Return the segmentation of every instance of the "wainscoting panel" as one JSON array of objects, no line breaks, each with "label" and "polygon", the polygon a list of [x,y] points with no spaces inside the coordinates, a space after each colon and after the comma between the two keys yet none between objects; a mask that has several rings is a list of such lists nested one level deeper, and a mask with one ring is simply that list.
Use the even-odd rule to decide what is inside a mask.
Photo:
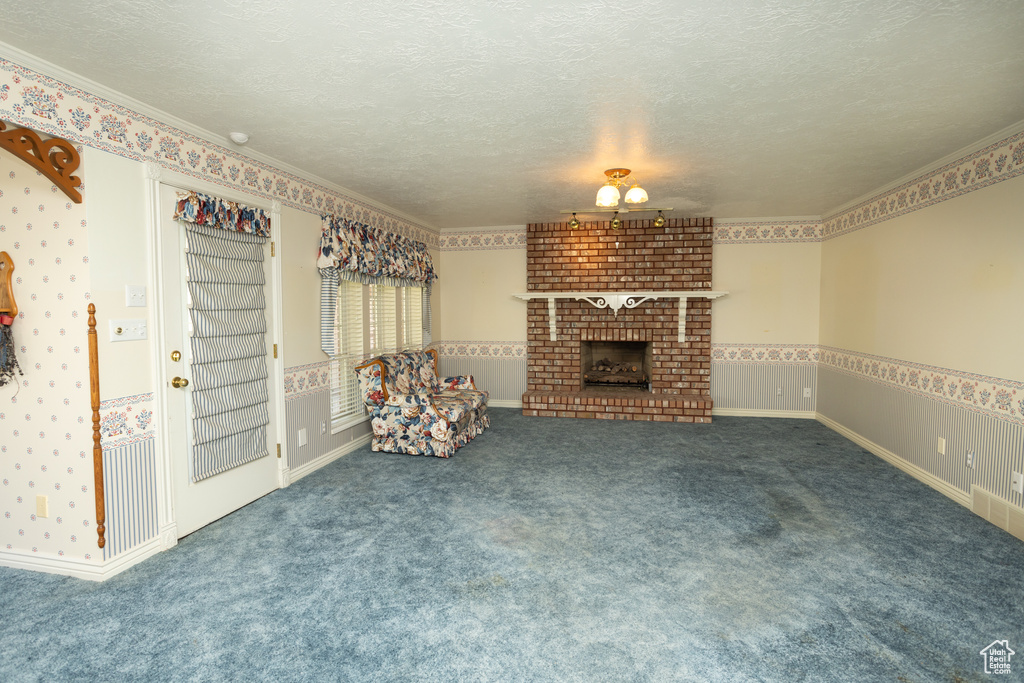
[{"label": "wainscoting panel", "polygon": [[[104,451],[103,456],[106,511],[106,545],[103,550],[105,560],[109,560],[157,537],[159,528],[157,502],[156,464],[155,459],[155,438],[146,439]],[[94,540],[95,533],[89,539]]]},{"label": "wainscoting panel", "polygon": [[445,356],[439,355],[438,364],[439,373],[442,377],[461,375],[473,375],[477,388],[489,392],[491,402],[499,401],[520,402],[526,389],[526,359],[518,357],[487,357]]},{"label": "wainscoting panel", "polygon": [[[711,363],[711,394],[716,412],[727,410],[814,412],[817,389],[817,369],[814,363],[794,364],[747,363],[718,362]],[[804,398],[804,388],[811,388],[811,398]]]},{"label": "wainscoting panel", "polygon": [[[1017,506],[1022,504],[1021,495],[1009,491],[1012,471],[1024,472],[1024,428],[1017,422],[1005,420],[841,372],[822,365],[818,374],[820,396],[817,409],[820,414],[894,453],[901,458],[965,494],[969,493],[973,484]],[[945,437],[945,456],[938,453],[938,437]],[[967,452],[974,452],[974,469],[966,467]]]},{"label": "wainscoting panel", "polygon": [[[286,438],[289,470],[294,470],[308,465],[317,459],[369,433],[371,429],[369,421],[331,435],[330,418],[330,390],[320,390],[286,398]],[[303,446],[298,446],[298,433],[300,429],[306,429],[307,443]],[[321,424],[326,424],[326,434],[321,434]]]}]

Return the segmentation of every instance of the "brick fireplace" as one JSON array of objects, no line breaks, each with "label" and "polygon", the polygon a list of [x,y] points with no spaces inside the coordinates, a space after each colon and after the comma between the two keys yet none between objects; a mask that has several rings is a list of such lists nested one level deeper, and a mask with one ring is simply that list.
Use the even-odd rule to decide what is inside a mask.
[{"label": "brick fireplace", "polygon": [[[710,290],[712,267],[712,218],[669,219],[664,227],[655,227],[652,221],[624,221],[617,231],[607,222],[585,223],[573,231],[567,223],[529,225],[527,229],[527,295],[535,297],[528,301],[527,391],[523,395],[523,415],[689,422],[711,422],[710,371],[711,299],[671,297],[666,294],[686,290]],[[597,307],[590,302],[605,303],[600,294],[648,294],[643,302],[630,301],[617,310]],[[603,359],[620,370],[607,374],[612,381],[591,383],[592,368]],[[617,381],[620,372],[632,373],[633,366],[646,377],[643,382]],[[591,301],[557,295],[586,293]],[[685,311],[681,328],[680,311]]]}]

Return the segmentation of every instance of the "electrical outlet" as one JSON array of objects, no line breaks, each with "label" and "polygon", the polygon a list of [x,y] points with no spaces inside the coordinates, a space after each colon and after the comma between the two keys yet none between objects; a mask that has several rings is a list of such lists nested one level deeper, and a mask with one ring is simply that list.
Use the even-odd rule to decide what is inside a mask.
[{"label": "electrical outlet", "polygon": [[966,458],[966,467],[972,469],[975,467],[974,462],[974,455],[972,451],[967,453]]},{"label": "electrical outlet", "polygon": [[301,447],[307,445],[307,429],[303,428],[298,431],[298,446]]},{"label": "electrical outlet", "polygon": [[1024,474],[1017,472],[1013,472],[1011,482],[1011,490],[1021,495],[1024,495]]},{"label": "electrical outlet", "polygon": [[134,340],[145,340],[147,337],[147,323],[145,319],[112,319],[109,321],[110,331],[110,342],[118,342]]},{"label": "electrical outlet", "polygon": [[45,518],[49,517],[48,500],[48,496],[44,495],[37,495],[37,510],[36,515],[41,518]]},{"label": "electrical outlet", "polygon": [[782,387],[777,387],[776,394],[778,396],[782,396]]},{"label": "electrical outlet", "polygon": [[144,286],[125,285],[126,307],[146,307],[146,290]]},{"label": "electrical outlet", "polygon": [[946,439],[943,437],[938,437],[938,441],[937,448],[939,454],[944,455],[946,454]]},{"label": "electrical outlet", "polygon": [[808,399],[812,397],[812,391],[810,387],[805,387],[803,393],[803,397]]},{"label": "electrical outlet", "polygon": [[327,425],[326,421],[322,421],[320,427],[320,434],[322,435],[326,434],[327,426]]}]

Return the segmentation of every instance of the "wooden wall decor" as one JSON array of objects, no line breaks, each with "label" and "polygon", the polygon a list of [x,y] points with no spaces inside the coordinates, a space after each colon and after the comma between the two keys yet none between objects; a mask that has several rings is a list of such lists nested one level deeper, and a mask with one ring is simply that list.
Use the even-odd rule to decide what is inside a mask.
[{"label": "wooden wall decor", "polygon": [[6,251],[0,251],[0,314],[4,314],[14,318],[18,316],[18,308],[14,296],[12,284],[12,276],[14,269],[14,262]]},{"label": "wooden wall decor", "polygon": [[76,203],[82,203],[81,193],[75,188],[81,186],[81,179],[71,174],[79,167],[81,159],[75,147],[69,141],[59,138],[52,138],[44,141],[33,130],[26,128],[15,128],[8,130],[4,122],[0,120],[0,147],[9,151],[42,173]]},{"label": "wooden wall decor", "polygon": [[100,402],[98,356],[98,341],[96,329],[95,305],[90,303],[88,307],[88,334],[90,377],[90,391],[92,408],[94,481],[98,542],[98,547],[102,549],[105,545],[105,511],[102,454],[100,427]]}]

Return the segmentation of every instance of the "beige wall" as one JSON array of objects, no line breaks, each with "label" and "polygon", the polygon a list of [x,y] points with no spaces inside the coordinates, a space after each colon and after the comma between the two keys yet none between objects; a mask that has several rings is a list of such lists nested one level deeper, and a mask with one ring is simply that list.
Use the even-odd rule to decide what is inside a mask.
[{"label": "beige wall", "polygon": [[1024,332],[1024,306],[1020,305],[1024,284],[1024,177],[1014,178],[824,242],[821,263],[821,345],[997,377],[1024,378],[1024,356],[1019,351]]},{"label": "beige wall", "polygon": [[441,298],[443,309],[434,308],[434,340],[483,341],[526,341],[526,302],[515,298],[512,294],[526,292],[526,249],[496,249],[490,250],[441,251],[440,256],[440,277],[435,287]]},{"label": "beige wall", "polygon": [[317,251],[320,241],[322,223],[319,216],[288,207],[283,207],[281,213],[281,245],[279,253],[282,260],[282,281],[284,365],[290,367],[320,362],[327,359],[320,346],[320,289],[321,279],[316,264]]},{"label": "beige wall", "polygon": [[[89,182],[86,209],[89,238],[89,256],[92,300],[96,306],[101,398],[106,399],[140,394],[153,391],[151,348],[157,329],[152,315],[154,291],[149,286],[150,262],[143,167],[141,163],[87,147],[83,152],[85,175]],[[110,342],[109,323],[110,319],[147,319],[149,340]],[[126,307],[125,285],[146,286],[146,307]]]},{"label": "beige wall", "polygon": [[[716,300],[713,306],[712,341],[717,343],[816,344],[818,339],[821,242],[791,243],[715,244],[712,289],[730,291],[729,296]],[[467,341],[526,341],[526,305],[512,294],[526,292],[526,249],[497,249],[492,250],[447,250],[440,253],[442,277],[435,288],[446,305],[440,316],[435,306],[435,339]]]},{"label": "beige wall", "polygon": [[712,303],[712,343],[770,344],[816,344],[818,340],[820,263],[821,242],[797,242],[788,243],[715,244],[713,252],[712,289],[730,293]]},{"label": "beige wall", "polygon": [[439,278],[434,281],[431,291],[430,303],[431,309],[431,340],[441,340],[444,338],[440,336],[441,328],[441,320],[443,316],[443,305],[440,286],[443,275],[441,260],[441,254],[440,250],[430,249],[428,251],[431,258],[435,273]]}]

